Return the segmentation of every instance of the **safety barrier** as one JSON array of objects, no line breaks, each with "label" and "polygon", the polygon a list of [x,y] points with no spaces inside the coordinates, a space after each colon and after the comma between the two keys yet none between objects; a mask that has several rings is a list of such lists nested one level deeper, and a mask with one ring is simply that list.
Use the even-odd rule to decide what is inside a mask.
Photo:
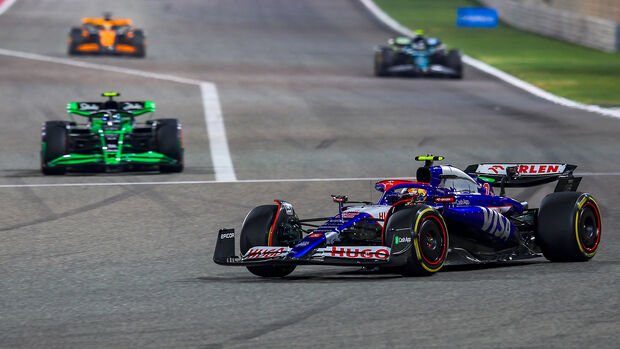
[{"label": "safety barrier", "polygon": [[[562,7],[553,7],[553,0],[480,0],[485,6],[495,8],[498,12],[500,18],[507,23],[518,28],[538,33],[570,42],[606,51],[620,51],[620,24],[613,19],[601,18],[588,15],[583,13],[593,13],[597,11],[603,11],[604,0],[598,0],[599,7],[586,6],[570,7],[568,3],[564,3]],[[615,0],[616,4],[609,3],[610,8],[614,9],[619,6]],[[610,16],[615,16],[615,12],[609,11]],[[575,6],[580,5],[575,2]]]}]

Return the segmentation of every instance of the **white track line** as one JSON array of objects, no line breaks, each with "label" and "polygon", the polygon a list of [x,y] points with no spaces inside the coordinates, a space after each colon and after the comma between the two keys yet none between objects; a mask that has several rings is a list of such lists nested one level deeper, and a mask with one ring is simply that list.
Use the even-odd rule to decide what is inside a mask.
[{"label": "white track line", "polygon": [[[595,105],[584,104],[558,96],[543,90],[531,84],[469,56],[463,54],[463,62],[479,70],[494,76],[503,81],[536,96],[556,104],[571,108],[592,112],[615,118],[620,118],[620,110],[605,108]],[[415,36],[414,32],[399,23],[382,10],[371,0],[359,0],[375,17],[395,31],[403,35],[410,36]]]},{"label": "white track line", "polygon": [[[413,177],[391,177],[387,178],[369,177],[352,177],[348,178],[312,178],[290,179],[263,179],[241,180],[220,180],[172,181],[161,181],[139,182],[101,182],[79,183],[60,183],[54,184],[50,183],[32,184],[8,184],[0,185],[0,189],[7,188],[20,188],[43,187],[83,187],[90,186],[94,187],[103,186],[124,186],[147,185],[155,186],[156,185],[184,185],[207,184],[248,183],[252,184],[269,183],[285,183],[308,182],[333,182],[356,181],[376,181],[389,179],[394,180],[413,180]],[[620,172],[598,173],[591,173],[577,173],[576,176],[620,176]]]},{"label": "white track line", "polygon": [[105,71],[130,75],[147,78],[192,85],[199,86],[203,83],[210,83],[208,82],[191,79],[165,74],[148,72],[135,69],[114,66],[102,64],[92,63],[66,58],[48,56],[32,53],[3,49],[0,48],[0,55],[8,56],[50,63],[59,64],[82,68]]},{"label": "white track line", "polygon": [[217,88],[213,83],[202,83],[200,85],[205,113],[205,123],[207,127],[208,136],[210,141],[210,150],[212,161],[214,166],[215,178],[216,181],[226,182],[237,181],[229,150],[227,138]]},{"label": "white track line", "polygon": [[139,70],[86,62],[65,58],[55,57],[4,49],[0,49],[0,55],[57,64],[61,64],[75,67],[105,71],[118,73],[196,86],[200,87],[202,96],[205,124],[207,131],[216,181],[236,181],[236,176],[229,151],[222,113],[216,86],[210,82],[191,79],[165,74],[148,72]]}]

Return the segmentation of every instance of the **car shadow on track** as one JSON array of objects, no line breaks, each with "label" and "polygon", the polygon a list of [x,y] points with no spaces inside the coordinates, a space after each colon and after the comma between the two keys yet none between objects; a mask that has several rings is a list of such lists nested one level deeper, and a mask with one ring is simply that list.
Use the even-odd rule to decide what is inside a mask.
[{"label": "car shadow on track", "polygon": [[[320,283],[343,282],[385,282],[385,280],[400,279],[404,279],[432,281],[432,280],[439,281],[432,277],[431,278],[423,277],[419,278],[413,277],[403,277],[395,268],[381,269],[375,268],[371,269],[361,268],[362,269],[348,270],[343,271],[340,269],[334,272],[325,271],[313,272],[304,272],[300,275],[293,274],[282,278],[263,278],[248,274],[243,276],[231,275],[205,276],[192,279],[181,280],[178,282],[212,282],[235,283],[289,283],[301,282]],[[545,261],[519,261],[517,262],[477,264],[473,264],[445,266],[439,275],[445,275],[445,273],[462,272],[465,276],[467,271],[489,270],[502,268],[507,269],[522,266],[529,266],[546,263]]]},{"label": "car shadow on track", "polygon": [[[39,169],[7,169],[3,170],[0,170],[0,178],[29,178],[46,177],[53,178],[76,177],[103,177],[126,176],[130,176],[141,175],[145,176],[170,175],[178,174],[180,173],[161,173],[156,169],[136,171],[112,171],[90,170],[86,169],[79,171],[73,171],[60,175],[43,175]],[[179,174],[189,174],[210,175],[214,175],[214,171],[212,167],[187,167]]]}]

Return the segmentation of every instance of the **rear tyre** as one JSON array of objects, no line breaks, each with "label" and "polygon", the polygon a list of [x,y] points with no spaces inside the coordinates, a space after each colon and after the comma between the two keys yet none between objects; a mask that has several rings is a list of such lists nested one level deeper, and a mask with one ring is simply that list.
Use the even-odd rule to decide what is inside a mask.
[{"label": "rear tyre", "polygon": [[72,28],[69,34],[68,42],[69,40],[68,49],[68,54],[71,55],[76,55],[80,53],[77,49],[78,45],[80,44],[82,40],[81,29],[79,28]]},{"label": "rear tyre", "polygon": [[377,49],[374,54],[374,72],[375,76],[388,76],[388,68],[392,65],[394,54],[393,50],[387,47],[380,47],[378,51]]},{"label": "rear tyre", "polygon": [[452,69],[456,71],[456,75],[452,76],[453,78],[458,79],[462,79],[463,74],[462,57],[460,51],[458,50],[453,49],[448,52],[448,55],[446,61],[447,66]]},{"label": "rear tyre", "polygon": [[405,208],[392,214],[386,224],[386,243],[390,244],[393,239],[389,232],[396,231],[402,231],[402,229],[410,229],[412,238],[412,244],[407,257],[406,263],[401,270],[402,274],[406,276],[429,276],[439,271],[443,266],[447,257],[447,253],[449,244],[449,237],[446,224],[441,215],[434,209],[425,205],[419,205],[417,206]]},{"label": "rear tyre", "polygon": [[46,175],[57,175],[64,174],[66,170],[64,166],[48,166],[49,162],[68,153],[68,132],[67,127],[69,123],[64,121],[48,121],[43,125],[42,138],[41,165],[42,173]]},{"label": "rear tyre", "polygon": [[[251,248],[255,246],[283,246],[279,240],[276,232],[271,230],[289,217],[283,211],[278,214],[278,205],[262,205],[251,210],[244,221],[241,229],[240,238],[240,250],[243,255]],[[293,265],[291,266],[250,266],[246,268],[253,274],[263,277],[283,277],[290,274],[297,267]],[[271,233],[271,245],[269,242],[269,236]]]},{"label": "rear tyre", "polygon": [[132,42],[135,48],[136,48],[136,52],[134,54],[135,57],[143,58],[146,54],[146,43],[145,36],[143,31],[139,29],[138,29],[134,31],[134,37],[132,38]]},{"label": "rear tyre", "polygon": [[592,196],[586,193],[570,192],[560,192],[547,195],[542,201],[538,215],[538,241],[544,255],[548,260],[556,262],[567,262],[588,261],[596,254],[600,242],[601,232],[601,224],[600,211],[596,202]]},{"label": "rear tyre", "polygon": [[155,120],[156,124],[155,138],[156,148],[158,152],[177,161],[177,164],[162,164],[158,166],[161,173],[182,172],[184,165],[184,154],[182,134],[182,130],[181,125],[177,119],[160,119]]}]

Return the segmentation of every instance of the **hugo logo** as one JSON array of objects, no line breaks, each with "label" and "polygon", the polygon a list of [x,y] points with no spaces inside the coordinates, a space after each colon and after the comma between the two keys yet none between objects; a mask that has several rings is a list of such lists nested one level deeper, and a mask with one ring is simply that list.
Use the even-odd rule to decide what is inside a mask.
[{"label": "hugo logo", "polygon": [[331,246],[330,257],[349,258],[374,259],[386,260],[389,256],[389,251],[384,248],[359,248],[343,247]]},{"label": "hugo logo", "polygon": [[284,247],[272,247],[274,248],[266,247],[254,247],[249,250],[246,254],[246,259],[272,258],[277,257],[288,250]]}]

